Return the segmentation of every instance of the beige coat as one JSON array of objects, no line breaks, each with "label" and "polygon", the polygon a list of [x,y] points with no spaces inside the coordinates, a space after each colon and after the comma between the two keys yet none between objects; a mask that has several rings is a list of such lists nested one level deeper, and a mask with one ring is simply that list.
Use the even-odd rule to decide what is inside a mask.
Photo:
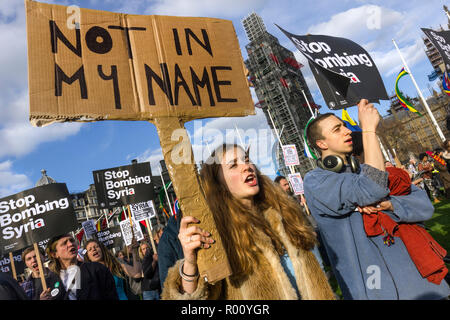
[{"label": "beige coat", "polygon": [[[231,282],[229,278],[212,285],[206,283],[203,279],[199,279],[197,290],[191,294],[181,292],[181,278],[179,274],[179,265],[181,261],[177,261],[174,267],[169,269],[162,294],[162,299],[170,300],[203,299],[250,300],[294,300],[299,299],[280,262],[280,258],[267,235],[261,234],[257,245],[261,250],[260,264],[251,275],[239,279],[239,283]],[[293,265],[298,289],[303,300],[334,300],[335,297],[325,275],[312,252],[296,248],[289,239],[283,227],[279,213],[272,209],[268,209],[264,214],[273,229],[277,232],[287,251]]]}]

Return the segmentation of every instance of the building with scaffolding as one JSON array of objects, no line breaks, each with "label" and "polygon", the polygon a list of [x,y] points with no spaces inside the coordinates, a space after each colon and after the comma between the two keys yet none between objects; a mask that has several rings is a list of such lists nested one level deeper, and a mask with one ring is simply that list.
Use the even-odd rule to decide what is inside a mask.
[{"label": "building with scaffolding", "polygon": [[[293,53],[289,50],[281,46],[277,38],[267,32],[262,18],[255,13],[251,14],[243,19],[242,23],[250,43],[245,46],[248,56],[245,64],[249,72],[249,81],[254,88],[259,101],[255,106],[262,109],[267,119],[269,126],[281,133],[280,138],[283,145],[288,145],[292,144],[296,146],[300,162],[299,166],[293,168],[303,176],[315,167],[315,162],[304,156],[304,150],[303,131],[314,110],[319,108],[314,102],[301,71],[302,65],[297,62]],[[280,174],[287,176],[289,169],[285,167],[281,148],[278,146],[275,155]]]}]

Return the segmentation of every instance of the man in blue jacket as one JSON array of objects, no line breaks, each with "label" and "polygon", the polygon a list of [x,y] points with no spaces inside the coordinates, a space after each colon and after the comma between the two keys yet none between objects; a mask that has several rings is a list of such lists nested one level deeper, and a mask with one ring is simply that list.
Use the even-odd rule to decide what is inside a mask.
[{"label": "man in blue jacket", "polygon": [[318,168],[308,173],[304,178],[305,195],[311,212],[318,224],[328,256],[345,299],[368,299],[372,300],[385,299],[446,299],[450,294],[450,289],[444,280],[437,286],[421,276],[400,238],[395,237],[395,244],[388,246],[383,243],[383,235],[368,238],[365,232],[361,213],[369,206],[378,206],[378,210],[387,214],[397,223],[419,223],[432,218],[434,209],[426,194],[412,184],[410,194],[402,196],[389,196],[388,181],[383,159],[376,133],[380,117],[377,110],[363,98],[358,105],[359,118],[364,148],[364,164],[359,165],[350,155],[353,149],[350,129],[346,128],[342,120],[331,114],[323,114],[312,121],[307,130],[308,141],[315,149],[320,151],[321,159],[318,160]]}]

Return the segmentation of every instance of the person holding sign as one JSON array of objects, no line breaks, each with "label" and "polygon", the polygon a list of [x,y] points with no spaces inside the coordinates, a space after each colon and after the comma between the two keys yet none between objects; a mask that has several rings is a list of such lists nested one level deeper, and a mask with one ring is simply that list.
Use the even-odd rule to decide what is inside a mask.
[{"label": "person holding sign", "polygon": [[363,215],[369,209],[369,216],[379,211],[388,216],[398,224],[412,224],[428,220],[433,214],[434,208],[423,191],[410,184],[410,194],[398,196],[389,195],[388,177],[376,131],[380,118],[377,109],[364,98],[358,103],[358,111],[364,149],[364,164],[360,164],[351,154],[353,150],[351,132],[339,118],[330,113],[321,115],[311,122],[307,129],[308,140],[316,150],[320,151],[321,158],[317,161],[318,167],[305,175],[305,195],[312,213],[318,224],[332,267],[345,299],[370,300],[443,299],[450,295],[450,290],[445,281],[437,281],[441,284],[432,283],[421,275],[412,260],[403,241],[396,236],[394,245],[389,239],[388,234],[381,233],[371,236],[366,235]]},{"label": "person holding sign", "polygon": [[232,275],[214,284],[206,283],[204,278],[199,278],[197,260],[198,248],[209,249],[214,242],[213,238],[217,236],[194,225],[200,221],[184,212],[178,237],[183,249],[184,259],[178,261],[173,268],[169,269],[162,294],[163,299],[281,299],[286,300],[306,299],[327,299],[334,300],[334,295],[326,278],[311,250],[316,242],[313,231],[304,217],[299,206],[267,177],[262,175],[255,165],[251,163],[245,151],[237,145],[224,145],[216,149],[202,167],[200,173],[208,202],[221,237],[232,269]]},{"label": "person holding sign", "polygon": [[126,284],[124,271],[121,265],[118,260],[113,256],[103,244],[96,240],[92,239],[87,242],[85,247],[87,251],[84,259],[87,262],[97,262],[102,264],[108,268],[113,275],[119,300],[128,300],[124,289]]},{"label": "person holding sign", "polygon": [[[65,290],[61,283],[62,283],[58,275],[54,273],[47,268],[44,268],[44,275],[47,286],[47,290],[44,291],[42,287],[40,276],[38,263],[34,247],[29,247],[24,250],[22,254],[22,260],[31,271],[30,275],[21,285],[28,297],[32,300],[62,300],[65,294]],[[39,246],[39,252],[41,261],[44,261],[45,254]]]},{"label": "person holding sign", "polygon": [[[139,249],[139,255],[142,261],[143,277],[141,284],[143,300],[159,300],[161,288],[159,274],[159,269],[158,256],[157,252],[153,252],[150,246],[147,242],[141,242]],[[155,241],[157,245],[159,241],[158,234],[155,234]]]},{"label": "person holding sign", "polygon": [[64,234],[50,239],[47,245],[46,252],[51,261],[49,267],[54,273],[59,274],[66,292],[64,300],[118,300],[118,297],[115,284],[114,279],[110,271],[102,264],[95,262],[86,262],[82,263],[77,261],[77,249],[76,240],[69,234]]}]

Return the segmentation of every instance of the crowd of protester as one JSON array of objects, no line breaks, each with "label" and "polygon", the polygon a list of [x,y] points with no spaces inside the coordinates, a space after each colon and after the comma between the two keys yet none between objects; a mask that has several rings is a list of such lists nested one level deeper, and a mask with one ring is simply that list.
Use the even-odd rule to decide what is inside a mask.
[{"label": "crowd of protester", "polygon": [[[222,145],[215,149],[200,170],[200,179],[218,231],[214,235],[198,226],[199,220],[184,212],[171,217],[165,227],[159,226],[154,229],[153,237],[113,252],[94,238],[85,242],[79,255],[80,244],[70,233],[50,239],[45,252],[31,247],[23,251],[22,258],[29,272],[27,277],[18,282],[8,275],[0,273],[0,299],[21,300],[148,300],[171,299],[326,299],[331,300],[339,298],[329,283],[332,276],[337,280],[344,299],[448,299],[449,293],[446,251],[429,234],[423,224],[434,214],[433,202],[450,197],[450,174],[447,169],[450,158],[450,141],[446,142],[431,155],[424,153],[402,165],[384,159],[375,133],[380,117],[372,104],[363,99],[358,106],[359,120],[363,132],[351,132],[340,119],[332,114],[319,115],[309,126],[307,132],[308,141],[319,156],[318,167],[304,177],[305,196],[294,195],[287,179],[280,175],[272,182],[250,161],[247,151],[236,145]],[[217,237],[221,238],[233,274],[213,285],[199,276],[198,249],[207,250],[213,246]],[[38,259],[46,262],[41,277]],[[153,240],[156,252],[147,240]],[[44,278],[46,289],[41,285]]]}]

